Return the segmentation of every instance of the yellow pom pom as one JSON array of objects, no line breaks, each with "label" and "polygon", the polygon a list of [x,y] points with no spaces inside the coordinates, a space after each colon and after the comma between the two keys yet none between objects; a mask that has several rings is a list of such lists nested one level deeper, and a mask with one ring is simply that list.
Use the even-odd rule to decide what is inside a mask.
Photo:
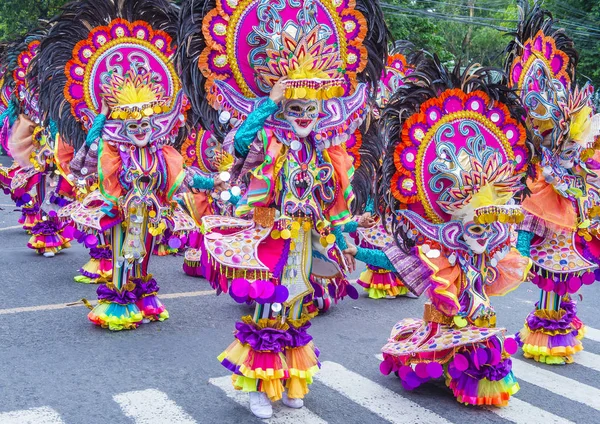
[{"label": "yellow pom pom", "polygon": [[457,315],[458,316],[454,316],[453,320],[456,327],[461,328],[462,328],[466,327],[468,323],[466,319]]},{"label": "yellow pom pom", "polygon": [[291,237],[291,231],[287,229],[285,229],[281,231],[281,238],[285,240],[290,239]]},{"label": "yellow pom pom", "polygon": [[327,234],[326,240],[329,245],[334,244],[336,240],[336,238],[334,234],[329,234],[328,236]]}]

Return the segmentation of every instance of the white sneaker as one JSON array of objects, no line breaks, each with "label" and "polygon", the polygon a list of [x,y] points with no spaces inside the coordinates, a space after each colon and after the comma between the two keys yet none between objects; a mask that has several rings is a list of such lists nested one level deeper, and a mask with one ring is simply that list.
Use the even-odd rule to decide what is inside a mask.
[{"label": "white sneaker", "polygon": [[53,252],[47,252],[43,253],[43,256],[49,258],[51,258],[55,256],[55,253]]},{"label": "white sneaker", "polygon": [[272,417],[273,413],[271,402],[268,398],[265,393],[261,392],[250,392],[250,408],[252,413],[257,417],[263,419],[267,419]]},{"label": "white sneaker", "polygon": [[303,399],[295,398],[289,398],[287,394],[284,391],[282,399],[283,404],[290,408],[297,409],[303,408],[304,404]]},{"label": "white sneaker", "polygon": [[396,299],[396,296],[388,295],[386,295],[386,299]]},{"label": "white sneaker", "polygon": [[408,292],[408,293],[404,295],[404,297],[412,299],[417,299],[420,297],[416,295],[411,292]]}]

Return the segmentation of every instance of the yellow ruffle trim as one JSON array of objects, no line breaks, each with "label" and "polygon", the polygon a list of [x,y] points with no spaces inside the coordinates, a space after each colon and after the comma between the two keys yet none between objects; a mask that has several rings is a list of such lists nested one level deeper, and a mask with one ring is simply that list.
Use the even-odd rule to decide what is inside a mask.
[{"label": "yellow ruffle trim", "polygon": [[117,331],[133,329],[137,328],[137,325],[143,320],[143,316],[141,312],[137,313],[131,311],[128,316],[110,316],[105,313],[97,314],[96,309],[95,309],[88,314],[88,317],[94,324],[99,325],[103,328],[107,328],[112,331]]}]

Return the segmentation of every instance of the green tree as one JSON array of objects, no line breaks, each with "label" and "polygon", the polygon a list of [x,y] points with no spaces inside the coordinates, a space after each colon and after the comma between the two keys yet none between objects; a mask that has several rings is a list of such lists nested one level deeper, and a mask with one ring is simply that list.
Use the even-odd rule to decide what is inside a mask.
[{"label": "green tree", "polygon": [[19,35],[22,35],[38,26],[38,19],[47,20],[54,16],[59,10],[62,5],[66,4],[68,0],[3,0],[0,4],[0,40],[9,40]]}]

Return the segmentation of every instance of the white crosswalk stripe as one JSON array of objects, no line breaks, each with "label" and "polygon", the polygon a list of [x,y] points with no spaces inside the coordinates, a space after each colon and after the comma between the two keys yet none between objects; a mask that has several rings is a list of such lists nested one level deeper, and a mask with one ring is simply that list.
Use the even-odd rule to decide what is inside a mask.
[{"label": "white crosswalk stripe", "polygon": [[321,371],[317,374],[316,379],[323,384],[336,391],[391,423],[426,423],[430,424],[441,423],[450,423],[446,419],[431,411],[374,382],[355,373],[334,362],[323,362]]},{"label": "white crosswalk stripe", "polygon": [[[301,409],[290,409],[278,403],[273,405],[273,417],[263,421],[269,424],[282,424],[299,423],[322,424],[328,424],[318,416],[305,407]],[[225,377],[210,379],[209,383],[224,391],[225,395],[244,407],[248,407],[249,398],[248,394],[234,389],[232,385],[230,375]]]},{"label": "white crosswalk stripe", "polygon": [[535,365],[513,357],[513,371],[518,380],[522,380],[574,401],[582,403],[597,410],[600,410],[600,390],[594,387],[590,386]]},{"label": "white crosswalk stripe", "polygon": [[14,411],[10,412],[0,413],[0,423],[5,424],[64,424],[64,422],[59,414],[54,409],[47,407],[41,407],[26,410]]},{"label": "white crosswalk stripe", "polygon": [[596,329],[586,326],[586,333],[585,338],[588,339],[598,342],[600,342],[600,330]]},{"label": "white crosswalk stripe", "polygon": [[555,415],[521,400],[516,397],[512,397],[508,405],[505,407],[498,408],[494,407],[486,407],[487,410],[494,413],[503,418],[517,424],[531,424],[537,422],[547,424],[573,424],[572,422],[564,418]]},{"label": "white crosswalk stripe", "polygon": [[593,354],[584,350],[585,351],[578,352],[574,357],[575,363],[586,367],[594,370],[600,372],[600,355]]},{"label": "white crosswalk stripe", "polygon": [[158,390],[152,389],[129,392],[119,394],[114,396],[113,400],[119,404],[125,415],[133,419],[136,424],[162,424],[166,423],[173,424],[196,424],[198,423],[164,393]]},{"label": "white crosswalk stripe", "polygon": [[[450,424],[452,415],[442,416],[404,397],[399,384],[397,391],[389,389],[337,363],[327,361],[322,364],[322,368],[315,378],[329,390],[332,390],[390,423],[397,424],[411,423]],[[112,398],[121,408],[124,415],[128,417],[136,424],[196,424],[206,421],[202,418],[191,416],[164,392],[153,389],[116,394]],[[556,373],[549,367],[539,365],[513,357],[513,371],[518,379],[536,386],[562,397],[600,411],[600,389],[593,387]],[[505,408],[483,407],[503,419],[518,424],[573,424],[568,420],[542,409],[549,406],[542,401],[536,406],[518,398],[518,393]],[[50,407],[46,406],[38,408],[0,413],[0,424],[65,424],[58,412]],[[295,423],[328,424],[325,420],[306,407],[299,409],[290,409],[278,402],[273,405],[274,414],[272,418],[263,421],[268,424],[288,424]],[[209,383],[223,391],[227,398],[248,409],[248,394],[233,389],[230,376],[208,379]],[[581,352],[576,355],[576,362],[595,371],[600,371],[599,361],[600,355],[586,352]],[[382,360],[382,355],[374,355],[377,359]]]}]

